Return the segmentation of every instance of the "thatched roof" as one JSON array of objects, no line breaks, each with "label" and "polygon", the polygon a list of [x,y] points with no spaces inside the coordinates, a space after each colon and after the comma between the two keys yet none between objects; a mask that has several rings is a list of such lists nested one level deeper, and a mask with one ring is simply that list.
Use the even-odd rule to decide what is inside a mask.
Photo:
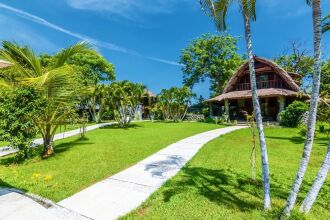
[{"label": "thatched roof", "polygon": [[0,68],[4,68],[12,65],[12,64],[6,61],[0,60]]},{"label": "thatched roof", "polygon": [[[274,88],[270,88],[266,89],[258,89],[257,91],[259,98],[272,97],[284,96],[289,97],[297,97],[300,95],[305,96],[305,95],[298,92],[284,89]],[[236,91],[225,93],[211,99],[207,100],[207,102],[220,102],[227,99],[238,99],[251,98],[252,96],[251,90],[245,90],[241,91]]]},{"label": "thatched roof", "polygon": [[[270,60],[264,58],[258,57],[254,57],[255,62],[258,62],[263,63],[270,67],[286,82],[290,89],[294,91],[298,92],[300,91],[299,87],[288,73],[282,68],[274,62]],[[245,70],[247,70],[249,65],[247,61],[246,63],[241,66],[238,70],[231,78],[227,84],[225,88],[223,93],[226,93],[232,91],[232,90],[235,86],[238,80],[245,74]]]}]

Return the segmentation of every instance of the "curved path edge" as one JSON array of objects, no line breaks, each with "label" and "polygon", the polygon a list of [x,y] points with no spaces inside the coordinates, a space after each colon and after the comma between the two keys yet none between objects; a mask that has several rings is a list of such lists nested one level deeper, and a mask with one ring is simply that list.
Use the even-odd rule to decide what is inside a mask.
[{"label": "curved path edge", "polygon": [[165,183],[169,179],[178,173],[181,168],[208,142],[220,136],[242,128],[246,128],[246,126],[233,126],[213,130],[201,133],[184,139],[172,144],[129,168],[118,173],[83,190],[59,202],[59,205],[93,219],[103,220],[115,219],[128,213],[136,208],[144,202],[148,197]]},{"label": "curved path edge", "polygon": [[[68,131],[61,133],[55,135],[53,141],[59,140],[74,136],[82,133],[80,128],[74,130]],[[0,157],[2,157],[18,152],[18,149],[13,148],[9,146],[3,146],[5,147],[0,147]],[[115,124],[117,122],[109,122],[107,123],[103,123],[92,125],[86,127],[86,132],[97,129],[103,127]],[[33,147],[44,144],[43,143],[43,139],[42,138],[38,138],[33,141],[33,143],[32,147]]]}]

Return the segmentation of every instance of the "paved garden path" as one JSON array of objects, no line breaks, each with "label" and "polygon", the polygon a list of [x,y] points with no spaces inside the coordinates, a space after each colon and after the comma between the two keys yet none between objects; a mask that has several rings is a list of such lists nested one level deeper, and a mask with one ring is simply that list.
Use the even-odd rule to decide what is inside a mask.
[{"label": "paved garden path", "polygon": [[[77,129],[73,130],[57,134],[54,137],[54,141],[70,137],[77,135],[81,133],[81,131],[80,129]],[[4,147],[0,147],[0,157],[1,157],[14,153],[18,151],[17,149],[14,149],[8,146]],[[86,131],[89,131],[94,130],[98,128],[114,124],[116,122],[109,122],[107,123],[96,124],[94,125],[88,126],[86,127]],[[33,141],[33,146],[35,146],[43,144],[43,140],[44,139],[40,138]]]},{"label": "paved garden path", "polygon": [[198,151],[206,143],[220,136],[238,129],[245,128],[245,126],[233,126],[209,131],[192,136],[172,144],[133,166],[102,181],[97,183],[58,203],[59,205],[93,219],[101,220],[102,219],[106,220],[115,219],[126,214],[137,207],[170,178],[174,176]]}]

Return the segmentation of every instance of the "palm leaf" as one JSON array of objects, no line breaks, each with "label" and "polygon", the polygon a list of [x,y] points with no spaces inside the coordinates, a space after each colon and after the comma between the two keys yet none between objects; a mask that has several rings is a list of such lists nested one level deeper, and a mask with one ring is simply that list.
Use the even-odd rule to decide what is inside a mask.
[{"label": "palm leaf", "polygon": [[71,56],[75,55],[75,54],[83,52],[89,49],[90,49],[91,45],[86,42],[80,42],[78,43],[73,45],[67,48],[61,50],[56,56],[56,58],[55,67],[59,67],[64,65],[68,60]]},{"label": "palm leaf", "polygon": [[17,43],[13,43],[8,41],[3,41],[2,45],[4,49],[0,51],[0,57],[13,64],[13,66],[12,67],[16,69],[22,75],[26,77],[37,77],[42,75],[42,67],[40,61],[37,57],[32,49],[28,47],[20,47]]},{"label": "palm leaf", "polygon": [[67,102],[71,99],[73,94],[74,76],[74,72],[72,67],[68,65],[64,65],[64,66],[51,70],[45,73],[41,77],[27,78],[23,79],[23,83],[29,85],[33,86],[37,88],[43,92],[47,98],[52,100],[57,103],[61,103],[65,104]]},{"label": "palm leaf", "polygon": [[329,14],[323,18],[322,21],[322,33],[324,33],[330,30],[330,21],[327,20],[330,20],[330,14]]}]

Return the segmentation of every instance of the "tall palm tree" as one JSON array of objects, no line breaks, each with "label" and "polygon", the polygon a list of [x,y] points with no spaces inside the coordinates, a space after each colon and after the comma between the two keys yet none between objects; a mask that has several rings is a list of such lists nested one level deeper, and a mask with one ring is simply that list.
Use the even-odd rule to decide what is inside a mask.
[{"label": "tall palm tree", "polygon": [[[327,149],[327,152],[319,171],[309,191],[300,208],[301,213],[302,212],[307,213],[309,212],[317,197],[325,181],[329,171],[330,167],[330,142]],[[330,19],[330,14],[329,14],[322,19],[323,22],[322,27],[322,32],[324,33],[330,30],[330,22],[327,21]],[[330,107],[326,102],[323,103],[327,104]]]},{"label": "tall palm tree", "polygon": [[320,88],[321,68],[321,39],[322,35],[321,14],[321,7],[320,0],[307,0],[307,4],[312,5],[313,17],[314,39],[314,68],[313,79],[312,94],[310,102],[310,107],[307,125],[306,140],[305,140],[303,152],[301,162],[294,181],[292,188],[288,197],[284,211],[284,214],[288,216],[291,212],[294,207],[305,173],[308,165],[312,149],[315,131],[316,118],[318,105]]},{"label": "tall palm tree", "polygon": [[35,54],[31,48],[27,47],[20,47],[18,44],[5,41],[2,44],[4,49],[0,51],[0,56],[4,59],[13,64],[11,68],[15,69],[16,76],[15,80],[19,83],[15,86],[28,85],[38,89],[41,93],[45,103],[44,111],[39,115],[35,116],[34,122],[42,135],[44,143],[44,149],[43,156],[50,156],[53,152],[53,139],[57,130],[61,124],[72,111],[72,101],[74,86],[74,71],[72,67],[66,64],[67,60],[74,54],[85,51],[89,47],[86,43],[82,42],[62,50],[54,56],[54,62],[49,66],[43,68],[40,58]]},{"label": "tall palm tree", "polygon": [[[246,42],[250,75],[251,88],[254,111],[256,121],[259,135],[262,163],[263,186],[264,196],[264,209],[271,209],[270,184],[268,162],[268,157],[266,143],[262,121],[262,117],[260,107],[257,91],[256,79],[252,43],[250,25],[250,20],[255,21],[256,19],[256,13],[255,8],[256,4],[256,0],[237,0],[240,6],[244,21],[245,38]],[[200,0],[200,3],[203,9],[208,16],[212,17],[216,25],[219,30],[226,30],[226,24],[225,20],[229,5],[234,1],[232,0]]]}]

